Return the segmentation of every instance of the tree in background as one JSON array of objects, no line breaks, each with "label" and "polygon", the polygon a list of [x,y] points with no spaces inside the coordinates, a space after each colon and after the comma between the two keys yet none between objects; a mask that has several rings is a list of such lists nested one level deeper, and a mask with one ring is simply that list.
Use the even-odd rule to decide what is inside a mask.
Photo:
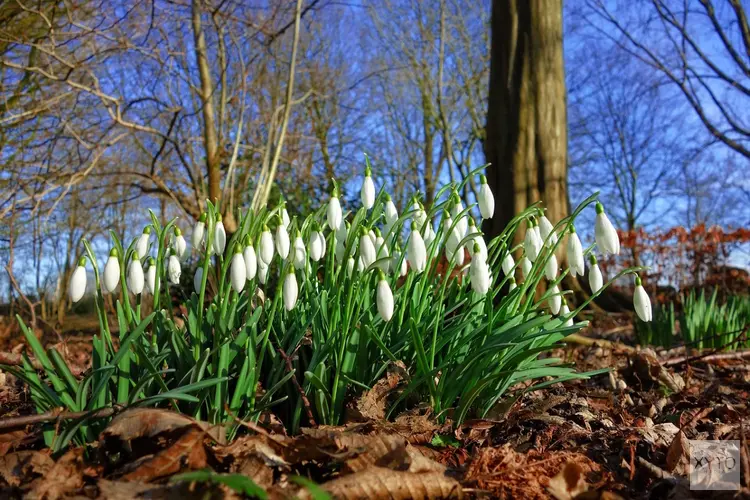
[{"label": "tree in background", "polygon": [[484,148],[486,159],[491,165],[487,170],[487,177],[496,199],[496,215],[483,230],[491,237],[499,234],[509,221],[525,207],[542,199],[551,220],[558,220],[568,213],[567,184],[567,149],[566,96],[562,41],[563,31],[561,0],[492,0],[492,36],[488,110]]}]

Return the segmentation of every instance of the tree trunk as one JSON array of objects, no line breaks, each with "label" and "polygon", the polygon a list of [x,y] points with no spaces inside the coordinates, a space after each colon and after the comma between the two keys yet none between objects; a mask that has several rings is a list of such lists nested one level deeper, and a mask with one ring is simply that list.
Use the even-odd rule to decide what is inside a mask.
[{"label": "tree trunk", "polygon": [[489,101],[484,148],[486,159],[491,165],[487,170],[487,177],[496,199],[496,212],[493,219],[486,221],[483,229],[490,238],[499,234],[513,217],[534,202],[542,200],[552,224],[568,213],[566,162],[567,157],[566,96],[562,41],[562,0],[493,0]]}]

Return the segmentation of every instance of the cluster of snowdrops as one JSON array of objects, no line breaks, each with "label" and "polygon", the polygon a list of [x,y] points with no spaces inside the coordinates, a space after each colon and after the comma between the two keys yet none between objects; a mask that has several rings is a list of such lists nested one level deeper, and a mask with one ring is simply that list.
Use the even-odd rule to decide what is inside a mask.
[{"label": "cluster of snowdrops", "polygon": [[[52,348],[46,351],[21,321],[29,345],[44,369],[41,378],[27,357],[22,368],[7,367],[28,383],[38,412],[63,407],[78,414],[109,406],[162,405],[225,426],[229,439],[242,427],[238,423],[272,411],[293,433],[303,425],[342,423],[356,394],[369,389],[390,370],[406,366],[399,389],[388,401],[388,412],[425,407],[438,419],[460,423],[470,416],[485,416],[508,391],[531,390],[562,381],[591,376],[552,356],[539,356],[559,347],[564,338],[587,324],[574,318],[613,281],[628,274],[636,275],[634,306],[641,319],[651,320],[651,304],[637,276],[638,268],[622,269],[605,283],[593,253],[619,253],[619,237],[594,194],[554,225],[537,203],[514,217],[500,235],[487,242],[480,229],[482,220],[494,217],[494,197],[483,175],[476,201],[465,207],[460,196],[468,179],[442,187],[429,208],[415,194],[401,214],[385,190],[376,191],[368,161],[361,189],[361,206],[344,211],[336,187],[322,207],[305,217],[290,217],[284,204],[256,212],[238,210],[236,231],[228,238],[219,208],[210,202],[191,231],[191,251],[175,219],[164,224],[151,212],[151,224],[125,248],[111,232],[113,247],[101,273],[92,246],[84,240],[86,253],[70,279],[69,294],[74,303],[85,295],[87,261],[94,262],[95,298],[101,333],[93,337],[92,367],[81,381],[72,375],[63,358]],[[91,441],[105,423],[83,418],[46,430],[45,439],[56,450],[72,441]],[[169,284],[179,284],[183,266],[192,254],[197,262],[193,293],[177,309],[172,307]],[[567,274],[587,276],[593,293],[587,300],[570,307],[560,284]],[[596,209],[595,243],[584,249],[573,225],[577,216],[592,204]],[[120,346],[115,345],[103,295],[120,290],[115,304]],[[557,254],[566,256],[566,267],[558,266]]]}]

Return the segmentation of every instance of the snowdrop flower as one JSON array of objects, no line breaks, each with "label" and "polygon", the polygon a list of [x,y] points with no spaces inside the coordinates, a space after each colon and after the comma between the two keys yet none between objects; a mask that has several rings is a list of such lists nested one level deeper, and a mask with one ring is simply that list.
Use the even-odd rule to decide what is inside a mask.
[{"label": "snowdrop flower", "polygon": [[292,270],[288,271],[284,280],[282,292],[284,306],[287,311],[291,311],[296,305],[298,294],[298,286],[295,273]]},{"label": "snowdrop flower", "polygon": [[[485,295],[489,289],[491,280],[488,265],[483,259],[472,259],[470,267],[470,279],[473,291],[479,295]],[[474,252],[479,252],[478,245],[475,244]]]},{"label": "snowdrop flower", "polygon": [[181,269],[179,260],[173,249],[173,251],[168,260],[168,274],[169,282],[174,285],[178,285],[180,279],[181,273]]},{"label": "snowdrop flower", "polygon": [[240,246],[236,246],[235,251],[230,264],[230,280],[233,290],[239,294],[243,289],[247,280],[247,271],[244,258],[240,250]]},{"label": "snowdrop flower", "polygon": [[216,215],[216,223],[214,232],[213,247],[213,252],[218,255],[223,255],[226,245],[226,232],[223,223],[221,214],[220,213]]},{"label": "snowdrop flower", "polygon": [[371,170],[368,166],[365,171],[365,175],[361,189],[361,198],[362,204],[367,211],[373,207],[375,200],[375,188],[374,183],[371,176]]},{"label": "snowdrop flower", "polygon": [[[477,229],[474,221],[472,217],[469,217],[468,224],[469,222],[468,233],[474,235],[472,242],[469,246],[470,253],[473,258],[479,257],[487,261],[488,257],[488,253],[486,244],[484,239],[481,233]],[[473,254],[474,243],[478,244],[480,248],[479,254]]]},{"label": "snowdrop flower", "polygon": [[365,268],[369,267],[376,259],[376,253],[373,241],[368,232],[365,228],[362,228],[359,243],[359,256],[362,260],[362,263]]},{"label": "snowdrop flower", "polygon": [[334,186],[330,200],[327,209],[327,224],[332,231],[338,230],[341,225],[343,219],[341,206],[338,197],[338,189]]},{"label": "snowdrop flower", "polygon": [[281,211],[281,220],[285,228],[288,230],[290,223],[290,219],[286,207],[285,202],[284,204]]},{"label": "snowdrop flower", "polygon": [[257,271],[257,258],[256,254],[251,237],[248,234],[245,239],[245,248],[243,253],[243,257],[245,265],[246,277],[247,280],[251,280],[255,278]]},{"label": "snowdrop flower", "polygon": [[138,253],[134,252],[128,268],[127,283],[127,287],[133,294],[137,295],[141,294],[144,288],[144,274],[141,262],[140,262]]},{"label": "snowdrop flower", "polygon": [[407,258],[410,266],[416,273],[420,273],[424,271],[426,267],[426,249],[424,241],[421,235],[417,229],[416,222],[413,220],[411,227],[411,233],[409,239],[407,250]]},{"label": "snowdrop flower", "polygon": [[296,269],[302,269],[305,267],[307,259],[307,253],[305,245],[300,232],[298,229],[295,239],[293,247],[293,264]]},{"label": "snowdrop flower", "polygon": [[567,245],[567,259],[571,276],[574,277],[578,275],[583,276],[584,274],[584,260],[582,244],[576,232],[575,227],[571,224]]},{"label": "snowdrop flower", "polygon": [[119,283],[120,277],[120,268],[118,256],[118,251],[116,248],[112,248],[105,266],[103,276],[103,284],[106,291],[110,293],[114,292]]},{"label": "snowdrop flower", "polygon": [[384,322],[389,322],[393,315],[394,303],[392,292],[385,278],[383,271],[379,271],[379,280],[377,286],[376,300],[378,312]]},{"label": "snowdrop flower", "polygon": [[515,278],[511,277],[509,280],[509,292],[512,292],[517,286]]},{"label": "snowdrop flower", "polygon": [[393,202],[390,195],[386,193],[385,197],[386,201],[384,209],[384,213],[386,222],[385,227],[385,233],[388,234],[398,219],[398,213],[394,203]]},{"label": "snowdrop flower", "polygon": [[553,247],[557,242],[558,237],[554,230],[554,227],[545,215],[542,215],[539,220],[539,226],[540,236],[544,244],[548,247]]},{"label": "snowdrop flower", "polygon": [[486,176],[482,175],[480,177],[480,188],[477,199],[481,215],[483,219],[489,219],[493,217],[495,208],[495,203],[494,196],[487,182]]},{"label": "snowdrop flower", "polygon": [[553,252],[547,261],[545,265],[545,276],[548,281],[554,281],[557,276],[558,272],[558,262],[555,254]]},{"label": "snowdrop flower", "polygon": [[143,258],[147,255],[151,230],[151,226],[146,226],[143,231],[136,243],[135,250],[138,255]]},{"label": "snowdrop flower", "polygon": [[335,235],[336,239],[335,258],[340,265],[346,252],[346,248],[348,232],[348,227],[346,222],[342,222],[339,227]]},{"label": "snowdrop flower", "polygon": [[347,261],[347,275],[350,279],[352,277],[355,265],[355,261],[353,257],[349,257]]},{"label": "snowdrop flower", "polygon": [[392,257],[391,266],[394,270],[398,270],[399,277],[402,277],[406,275],[408,271],[407,258],[402,259],[401,248],[397,245]]},{"label": "snowdrop flower", "polygon": [[[376,237],[375,245],[376,253],[376,260],[384,259],[389,257],[389,250],[387,245],[379,230],[376,227],[375,231]],[[378,266],[382,272],[387,273],[389,270],[389,260],[383,260]]]},{"label": "snowdrop flower", "polygon": [[445,233],[443,243],[447,247],[450,245],[458,245],[458,240],[453,243],[449,244],[449,240],[455,239],[457,235],[457,231],[454,237],[454,231],[452,231],[453,221],[448,210],[444,210],[442,214],[441,223],[442,229]]},{"label": "snowdrop flower", "polygon": [[175,226],[174,229],[174,247],[176,251],[178,258],[182,260],[186,254],[187,244],[185,239],[180,229]]},{"label": "snowdrop flower", "polygon": [[261,258],[258,262],[258,279],[261,284],[265,285],[267,281],[269,270],[269,265],[264,262]]},{"label": "snowdrop flower", "polygon": [[427,221],[424,225],[423,230],[423,238],[426,247],[429,247],[435,240],[437,236],[435,232],[431,222]]},{"label": "snowdrop flower", "polygon": [[590,255],[589,278],[589,283],[592,293],[596,293],[602,288],[603,284],[603,279],[601,271],[597,263],[596,257],[592,254]]},{"label": "snowdrop flower", "polygon": [[274,252],[274,243],[270,231],[266,225],[264,225],[261,235],[259,253],[260,260],[267,268],[271,263],[273,258]]},{"label": "snowdrop flower", "polygon": [[558,286],[554,285],[548,290],[552,295],[548,299],[548,305],[552,314],[557,315],[560,311],[562,300]]},{"label": "snowdrop flower", "polygon": [[652,311],[651,302],[649,297],[642,284],[641,278],[636,274],[634,296],[633,298],[635,311],[640,319],[645,322],[650,322],[652,319]]},{"label": "snowdrop flower", "polygon": [[412,204],[411,210],[413,211],[412,216],[412,220],[417,223],[417,227],[423,227],[427,219],[427,215],[421,203],[416,197]]},{"label": "snowdrop flower", "polygon": [[[562,304],[559,315],[562,317],[569,316],[570,312],[569,308],[564,298],[562,300]],[[563,326],[568,327],[573,326],[573,317],[569,317],[563,322]]]},{"label": "snowdrop flower", "polygon": [[619,255],[620,251],[620,244],[618,235],[616,230],[604,212],[604,207],[600,202],[596,202],[595,238],[596,243],[605,256],[609,254]]},{"label": "snowdrop flower", "polygon": [[87,279],[85,266],[86,262],[86,257],[81,257],[78,262],[78,265],[72,273],[69,283],[69,296],[72,302],[75,303],[82,299],[86,289]]},{"label": "snowdrop flower", "polygon": [[289,235],[286,228],[283,223],[280,219],[275,234],[275,247],[280,256],[283,260],[287,259],[290,251],[290,240]]},{"label": "snowdrop flower", "polygon": [[464,209],[463,205],[460,198],[457,193],[453,193],[453,205],[451,211],[451,215],[455,222],[456,220],[456,228],[458,232],[459,240],[464,238],[467,232],[468,227],[468,223],[467,218],[465,215],[459,217],[459,215]]},{"label": "snowdrop flower", "polygon": [[535,222],[531,219],[527,221],[527,228],[525,234],[523,245],[525,254],[531,262],[534,262],[538,256],[542,246],[542,242],[536,228]]},{"label": "snowdrop flower", "polygon": [[205,234],[205,223],[208,215],[204,212],[200,216],[194,227],[191,239],[192,247],[197,251],[203,246]]},{"label": "snowdrop flower", "polygon": [[532,269],[532,264],[530,260],[524,255],[521,261],[521,269],[523,278],[526,279],[530,273]]},{"label": "snowdrop flower", "polygon": [[371,228],[368,232],[368,234],[373,244],[374,249],[375,248],[376,242],[376,235],[374,230],[372,229]]},{"label": "snowdrop flower", "polygon": [[148,260],[148,268],[146,271],[146,278],[145,287],[146,291],[152,295],[154,295],[156,287],[155,288],[156,280],[156,260],[151,256]]},{"label": "snowdrop flower", "polygon": [[309,244],[309,249],[310,257],[314,262],[318,262],[322,258],[324,257],[326,249],[326,242],[325,238],[321,232],[316,228],[310,233]]},{"label": "snowdrop flower", "polygon": [[513,257],[510,251],[508,251],[502,261],[501,266],[503,273],[507,276],[512,273],[515,266],[515,262]]},{"label": "snowdrop flower", "polygon": [[194,289],[196,294],[200,294],[201,289],[202,285],[203,273],[203,269],[202,267],[198,267],[194,275]]}]

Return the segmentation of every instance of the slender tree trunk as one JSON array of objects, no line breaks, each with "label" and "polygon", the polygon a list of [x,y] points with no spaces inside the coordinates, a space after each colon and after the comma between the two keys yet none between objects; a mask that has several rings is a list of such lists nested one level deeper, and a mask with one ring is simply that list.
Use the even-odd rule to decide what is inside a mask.
[{"label": "slender tree trunk", "polygon": [[484,149],[487,162],[492,164],[487,170],[487,178],[496,198],[496,212],[493,219],[486,221],[483,230],[491,237],[498,235],[513,217],[535,201],[542,200],[553,223],[568,213],[566,166],[567,151],[566,112],[566,96],[562,41],[562,0],[493,0],[489,102]]}]

